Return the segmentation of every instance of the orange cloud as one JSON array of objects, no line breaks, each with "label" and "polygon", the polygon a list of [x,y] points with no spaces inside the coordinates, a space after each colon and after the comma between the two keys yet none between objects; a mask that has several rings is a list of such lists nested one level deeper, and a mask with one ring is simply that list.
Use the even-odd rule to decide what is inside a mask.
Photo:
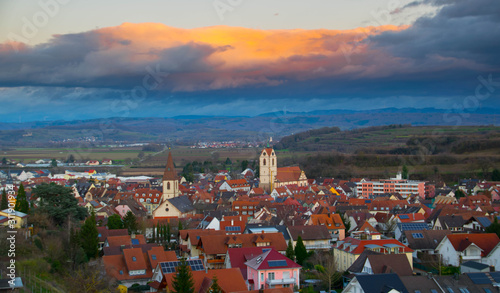
[{"label": "orange cloud", "polygon": [[[29,78],[38,84],[81,85],[118,86],[134,76],[142,77],[147,67],[161,66],[162,71],[170,73],[168,79],[161,87],[175,91],[191,91],[233,88],[254,85],[276,86],[291,80],[306,80],[321,77],[372,74],[377,71],[376,62],[391,62],[390,58],[379,52],[369,49],[369,37],[385,32],[407,29],[407,26],[385,26],[361,28],[350,30],[261,30],[237,27],[219,26],[190,29],[175,28],[155,23],[143,23],[139,24],[125,23],[119,26],[99,29],[84,33],[71,35],[56,35],[50,42],[31,48],[29,53],[22,54],[13,59],[6,55],[5,59],[12,63],[21,64],[26,61],[31,63]],[[19,67],[18,71],[14,68],[4,79],[24,79],[26,68]]]}]

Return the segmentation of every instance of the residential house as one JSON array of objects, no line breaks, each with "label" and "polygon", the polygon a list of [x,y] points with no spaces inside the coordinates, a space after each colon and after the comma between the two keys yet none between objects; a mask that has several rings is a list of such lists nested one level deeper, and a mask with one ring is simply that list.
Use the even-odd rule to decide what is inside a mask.
[{"label": "residential house", "polygon": [[122,250],[120,254],[112,255],[104,255],[102,258],[107,274],[117,280],[119,284],[129,287],[135,284],[145,285],[150,281],[158,262],[161,261],[177,260],[174,252],[170,251],[164,251],[163,247],[157,246],[152,248],[145,254],[141,248],[126,248]]},{"label": "residential house", "polygon": [[436,253],[441,255],[443,264],[455,266],[459,266],[462,262],[472,260],[487,264],[494,266],[496,270],[500,270],[500,251],[499,247],[500,239],[495,233],[473,233],[469,234],[450,234],[443,238],[443,239],[436,248]]},{"label": "residential house", "polygon": [[264,288],[299,287],[300,283],[300,270],[301,266],[291,260],[274,249],[272,248],[256,256],[244,263],[247,267],[247,279],[249,286],[249,290],[264,289]]},{"label": "residential house", "polygon": [[138,202],[140,203],[147,209],[148,215],[152,215],[152,212],[158,207],[161,202],[162,198],[162,192],[156,189],[143,188],[139,188],[135,190],[134,199]]},{"label": "residential house", "polygon": [[399,276],[409,276],[413,275],[413,271],[407,258],[404,254],[382,254],[374,252],[370,250],[365,250],[347,270],[351,273],[380,274],[391,273],[395,273]]},{"label": "residential house", "polygon": [[239,248],[228,248],[225,258],[224,263],[224,268],[239,268],[245,281],[248,283],[247,267],[245,263],[246,262],[267,251],[271,249],[271,247],[243,247]]},{"label": "residential house", "polygon": [[342,220],[341,216],[338,214],[313,214],[306,223],[308,225],[321,225],[325,226],[328,230],[330,234],[333,241],[342,240],[345,238],[345,227]]},{"label": "residential house", "polygon": [[285,253],[287,245],[282,233],[263,233],[259,234],[251,234],[229,235],[202,235],[198,244],[198,248],[202,253],[202,257],[204,260],[204,265],[208,268],[219,268],[223,267],[226,254],[228,248],[251,247],[266,247],[271,246],[281,253]]},{"label": "residential house", "polygon": [[251,187],[249,183],[244,179],[236,179],[232,180],[228,180],[223,183],[219,188],[219,190],[230,191],[250,191]]},{"label": "residential house", "polygon": [[[230,269],[214,269],[206,271],[204,269],[200,270],[192,270],[192,275],[194,292],[201,293],[207,293],[212,285],[213,279],[215,276],[217,278],[217,282],[223,293],[238,292],[246,292],[248,288],[241,274],[240,270],[236,268]],[[176,274],[174,269],[173,273],[171,267],[165,267],[162,274],[161,272],[155,273],[152,279],[153,281],[149,283],[152,292],[173,292],[173,282]]]},{"label": "residential house", "polygon": [[432,275],[424,276],[414,275],[416,276],[405,276],[399,277],[409,292],[422,292],[438,293],[445,292],[449,293],[453,292],[460,293],[487,293],[498,292],[498,288],[494,287],[494,283],[496,283],[488,273],[464,273],[466,274],[434,277]]},{"label": "residential house", "polygon": [[180,245],[181,253],[192,258],[201,256],[201,252],[198,247],[199,241],[201,236],[210,235],[226,235],[225,231],[221,230],[217,230],[195,229],[188,230],[182,230],[179,232],[180,238]]},{"label": "residential house", "polygon": [[405,240],[405,231],[412,230],[419,230],[417,231],[424,230],[428,230],[429,228],[427,223],[397,223],[394,235],[396,240],[403,242],[404,244]]},{"label": "residential house", "polygon": [[259,202],[257,201],[236,200],[232,202],[232,211],[234,211],[238,213],[238,215],[246,215],[253,216],[257,209]]},{"label": "residential house", "polygon": [[355,276],[344,289],[341,293],[380,293],[384,292],[391,293],[409,293],[405,286],[398,275],[394,273],[388,274],[360,274]]},{"label": "residential house", "polygon": [[447,216],[442,216],[438,217],[433,227],[434,230],[449,230],[455,233],[459,233],[464,231],[464,225],[466,222],[462,216],[458,215],[445,215]]},{"label": "residential house", "polygon": [[110,229],[109,230],[107,226],[103,227],[97,227],[98,232],[99,244],[99,249],[102,249],[104,245],[106,239],[111,236],[128,236],[128,230],[126,229]]},{"label": "residential house", "polygon": [[436,248],[445,236],[451,234],[451,231],[447,230],[408,230],[404,231],[405,237],[404,236],[405,244],[414,251],[413,256],[416,257],[418,252],[426,253],[430,254],[434,254]]},{"label": "residential house", "polygon": [[18,211],[14,211],[7,209],[3,209],[5,210],[0,211],[0,225],[13,227],[17,229],[18,229],[27,225],[28,215],[24,213]]},{"label": "residential house", "polygon": [[295,247],[299,236],[301,237],[304,244],[307,250],[316,250],[318,249],[323,250],[327,250],[331,248],[331,235],[326,226],[320,225],[321,226],[301,225],[295,226],[288,226],[287,228],[293,242],[293,247]]},{"label": "residential house", "polygon": [[405,254],[411,266],[413,269],[413,263],[412,252],[414,251],[402,243],[394,239],[361,240],[348,237],[342,241],[338,241],[333,247],[334,256],[337,260],[337,268],[341,271],[347,270],[362,253],[364,251],[368,249],[379,253],[388,254]]}]

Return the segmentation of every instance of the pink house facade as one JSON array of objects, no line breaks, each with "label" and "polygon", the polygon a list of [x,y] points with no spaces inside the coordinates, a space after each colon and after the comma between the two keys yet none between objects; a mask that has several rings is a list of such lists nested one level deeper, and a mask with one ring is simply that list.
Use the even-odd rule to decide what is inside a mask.
[{"label": "pink house facade", "polygon": [[298,288],[300,281],[300,272],[301,266],[291,260],[274,249],[271,249],[251,259],[244,264],[247,266],[247,279],[249,290],[253,290],[273,288],[291,287],[293,289],[296,285]]}]

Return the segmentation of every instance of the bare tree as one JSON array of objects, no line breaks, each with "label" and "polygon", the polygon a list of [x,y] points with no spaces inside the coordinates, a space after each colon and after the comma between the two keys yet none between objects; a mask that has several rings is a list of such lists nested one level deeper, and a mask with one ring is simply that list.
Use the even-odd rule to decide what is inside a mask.
[{"label": "bare tree", "polygon": [[106,274],[104,266],[102,260],[96,260],[83,265],[77,270],[69,274],[66,279],[66,284],[71,284],[71,287],[69,288],[69,292],[114,292],[115,281]]},{"label": "bare tree", "polygon": [[316,272],[315,273],[318,279],[322,280],[323,283],[328,286],[328,292],[331,292],[332,288],[332,285],[339,281],[343,275],[339,272],[338,272],[335,258],[332,252],[328,251],[316,251],[312,258],[312,263],[315,263],[315,268]]}]

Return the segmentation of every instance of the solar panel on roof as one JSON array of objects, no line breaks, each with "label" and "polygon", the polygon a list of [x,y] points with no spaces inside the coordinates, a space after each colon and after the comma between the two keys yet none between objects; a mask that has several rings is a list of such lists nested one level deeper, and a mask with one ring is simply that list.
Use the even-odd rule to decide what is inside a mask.
[{"label": "solar panel on roof", "polygon": [[421,233],[412,233],[412,237],[415,239],[425,238],[424,237],[422,233]]},{"label": "solar panel on roof", "polygon": [[[166,274],[169,273],[175,273],[176,269],[180,264],[182,262],[178,261],[171,261],[169,262],[164,262],[160,263],[160,266],[162,270],[162,273]],[[192,271],[203,271],[204,267],[202,261],[198,259],[194,260],[188,260],[187,263],[191,268]]]},{"label": "solar panel on roof", "polygon": [[233,232],[234,231],[241,231],[241,227],[239,226],[226,226],[225,229],[227,231]]},{"label": "solar panel on roof", "polygon": [[400,215],[400,218],[403,219],[409,219],[409,216],[407,215]]},{"label": "solar panel on roof", "polygon": [[491,281],[485,273],[472,273],[467,275],[469,276],[469,277],[474,284],[489,284],[493,283]]},{"label": "solar panel on roof", "polygon": [[131,243],[134,245],[139,245],[139,240],[137,239],[131,239]]},{"label": "solar panel on roof", "polygon": [[268,263],[269,267],[280,267],[287,266],[287,264],[286,260],[269,260]]},{"label": "solar panel on roof", "polygon": [[491,277],[496,281],[494,282],[500,283],[500,272],[491,272],[489,273]]}]

